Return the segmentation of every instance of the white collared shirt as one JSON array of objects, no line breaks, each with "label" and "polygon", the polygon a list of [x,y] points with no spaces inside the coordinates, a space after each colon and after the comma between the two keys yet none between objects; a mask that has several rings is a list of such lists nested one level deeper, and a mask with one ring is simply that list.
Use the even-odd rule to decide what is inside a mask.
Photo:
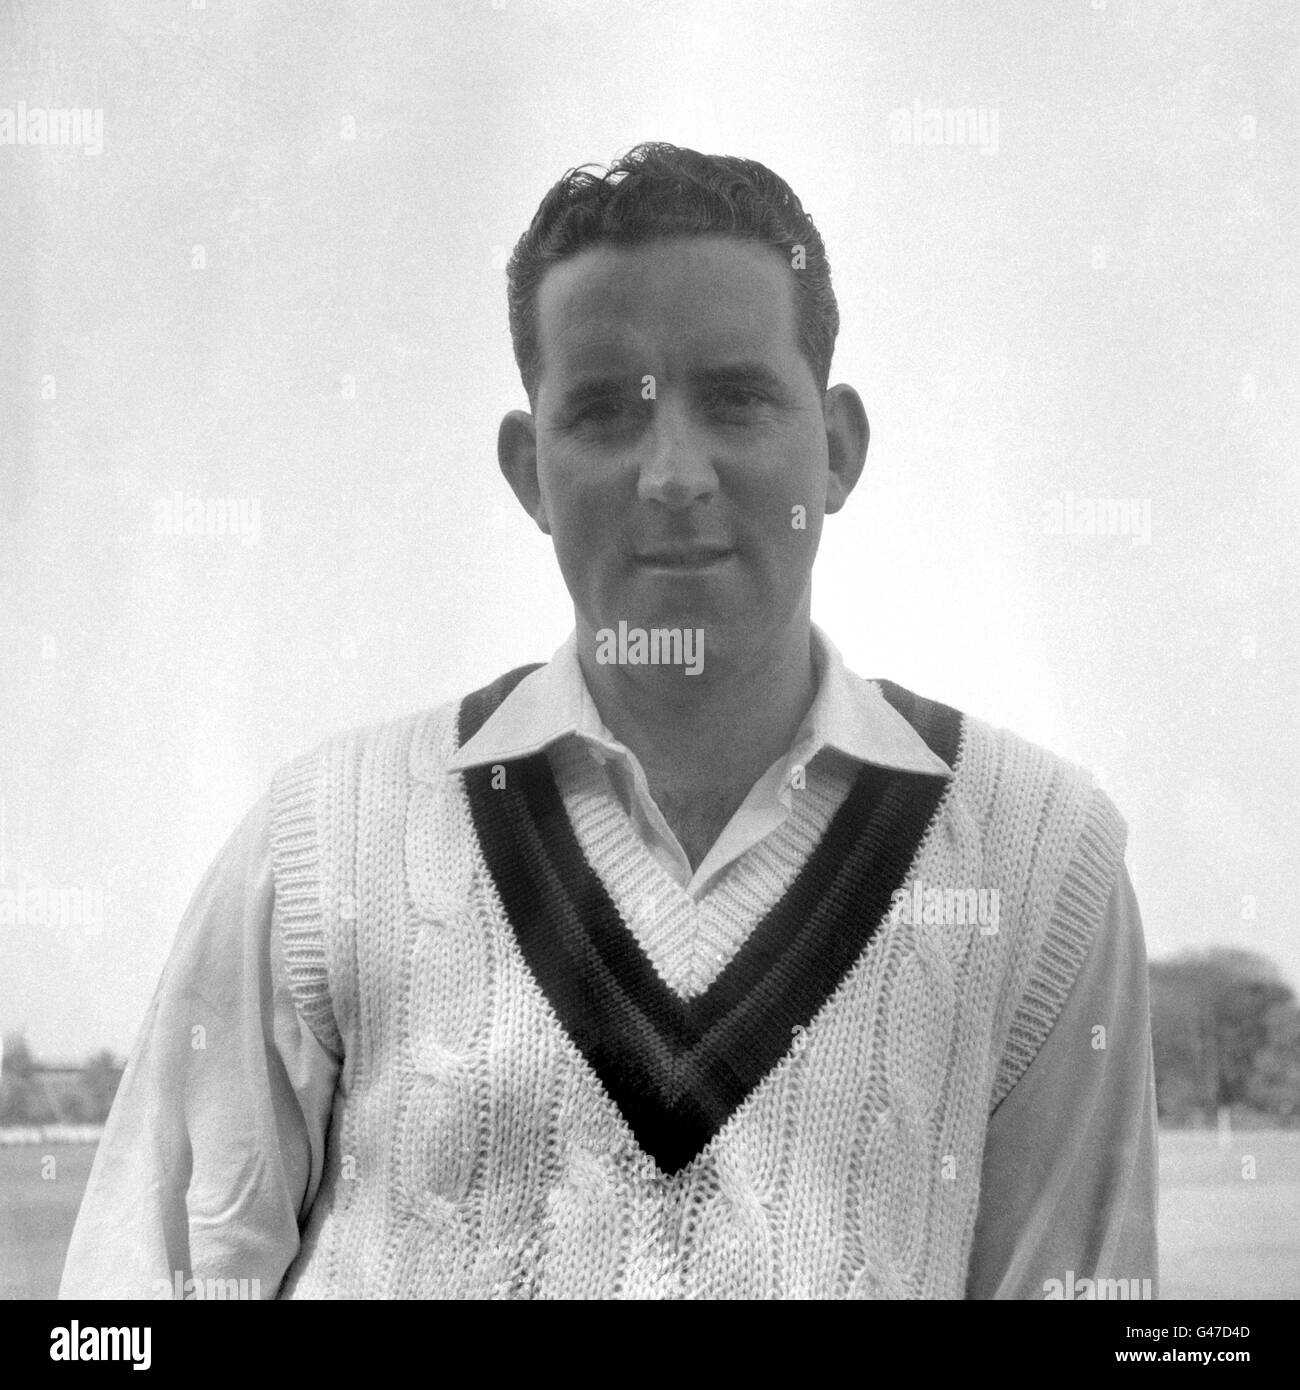
[{"label": "white collared shirt", "polygon": [[525,677],[447,765],[450,773],[530,755],[570,737],[577,737],[609,774],[611,786],[638,835],[667,874],[692,897],[700,900],[735,861],[779,826],[790,812],[794,769],[802,767],[809,778],[818,776],[815,760],[821,753],[902,770],[951,777],[952,769],[931,750],[911,726],[885,699],[878,685],[849,673],[837,648],[820,629],[812,627],[813,660],[818,677],[817,694],[789,750],[758,779],[697,868],[692,869],[688,857],[654,801],[640,759],[607,729],[588,691],[578,660],[576,633],[571,634],[547,665]]}]

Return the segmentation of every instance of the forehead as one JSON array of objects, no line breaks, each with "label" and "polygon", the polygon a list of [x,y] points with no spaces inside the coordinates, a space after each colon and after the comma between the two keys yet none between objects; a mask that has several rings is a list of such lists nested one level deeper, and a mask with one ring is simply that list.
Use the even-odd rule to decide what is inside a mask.
[{"label": "forehead", "polygon": [[538,333],[543,377],[616,365],[629,370],[682,368],[739,355],[794,371],[800,358],[793,272],[778,249],[729,237],[703,236],[660,240],[636,246],[600,245],[586,249],[548,269],[538,290]]}]

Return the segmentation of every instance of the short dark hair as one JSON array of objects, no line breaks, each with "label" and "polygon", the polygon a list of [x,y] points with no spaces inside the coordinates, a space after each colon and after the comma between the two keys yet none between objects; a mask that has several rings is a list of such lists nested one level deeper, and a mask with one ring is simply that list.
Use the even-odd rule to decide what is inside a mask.
[{"label": "short dark hair", "polygon": [[545,195],[529,227],[515,247],[507,267],[509,320],[515,357],[529,401],[533,403],[541,371],[537,310],[538,287],[545,272],[554,264],[597,244],[632,245],[675,236],[726,235],[772,247],[782,252],[794,271],[798,342],[822,391],[827,388],[839,317],[822,238],[791,187],[758,161],[702,153],[658,141],[638,144],[606,169],[591,164],[568,170]]}]

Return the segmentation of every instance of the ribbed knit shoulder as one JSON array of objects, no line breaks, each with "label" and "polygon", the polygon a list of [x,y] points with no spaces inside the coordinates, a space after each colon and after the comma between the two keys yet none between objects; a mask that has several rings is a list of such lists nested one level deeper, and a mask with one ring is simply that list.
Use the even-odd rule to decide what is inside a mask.
[{"label": "ribbed knit shoulder", "polygon": [[965,715],[960,773],[954,793],[980,828],[984,859],[1000,882],[1023,885],[1027,900],[1013,905],[1023,925],[1008,954],[1004,1038],[990,1105],[996,1107],[1028,1068],[1054,1026],[1096,936],[1123,861],[1128,828],[1113,803],[1086,770],[1008,730]]},{"label": "ribbed knit shoulder", "polygon": [[402,810],[398,784],[417,766],[428,775],[456,746],[444,736],[453,724],[458,701],[335,734],[280,767],[272,778],[270,839],[275,885],[275,920],[289,981],[299,1012],[323,1046],[342,1057],[344,1049],[341,1013],[352,1005],[350,998],[339,998],[339,982],[353,978],[353,972],[337,968],[350,962],[330,959],[344,951],[356,918],[355,873],[358,854],[375,850],[402,855],[401,826],[388,846],[363,846],[358,843],[357,809],[387,802],[397,811]]}]

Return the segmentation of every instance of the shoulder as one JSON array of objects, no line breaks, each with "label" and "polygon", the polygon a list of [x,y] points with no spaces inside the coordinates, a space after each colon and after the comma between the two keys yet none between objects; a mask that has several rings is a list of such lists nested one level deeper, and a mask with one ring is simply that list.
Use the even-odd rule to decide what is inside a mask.
[{"label": "shoulder", "polygon": [[1014,850],[1014,845],[1040,845],[1044,850],[1076,848],[1115,867],[1122,861],[1128,827],[1117,806],[1088,769],[1006,728],[963,713],[960,749],[955,762],[953,795],[977,818],[991,846]]},{"label": "shoulder", "polygon": [[268,797],[272,814],[288,800],[299,798],[310,788],[338,782],[354,782],[363,777],[387,774],[403,779],[413,776],[420,778],[446,761],[456,747],[456,725],[460,699],[436,706],[334,732],[282,763],[273,775]]},{"label": "shoulder", "polygon": [[362,772],[424,781],[442,772],[460,744],[483,724],[527,674],[539,668],[540,662],[513,668],[489,684],[443,703],[401,716],[354,727],[329,736],[281,766],[274,775],[272,795],[301,791],[302,785],[332,773],[337,776]]},{"label": "shoulder", "polygon": [[451,701],[435,707],[333,733],[282,764],[274,773],[265,799],[270,855],[276,886],[277,907],[284,922],[312,924],[323,886],[337,857],[361,848],[359,841],[395,834],[400,838],[403,804],[413,784],[436,780],[456,744],[456,717],[460,701]]},{"label": "shoulder", "polygon": [[954,772],[949,801],[960,804],[982,824],[996,814],[1003,820],[1020,821],[1022,831],[1031,818],[1036,819],[1044,802],[1056,808],[1090,806],[1099,814],[1118,819],[1118,812],[1086,768],[1006,728],[879,677],[874,683],[897,714],[904,718],[918,737]]}]

